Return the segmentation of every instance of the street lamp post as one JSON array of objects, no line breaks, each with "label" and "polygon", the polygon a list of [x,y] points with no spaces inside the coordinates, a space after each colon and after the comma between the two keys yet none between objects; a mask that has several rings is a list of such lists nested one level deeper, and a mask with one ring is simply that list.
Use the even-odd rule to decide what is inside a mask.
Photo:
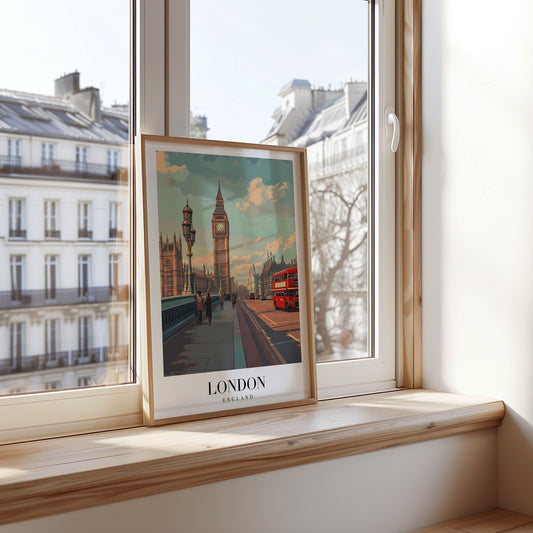
[{"label": "street lamp post", "polygon": [[195,294],[194,279],[192,271],[192,247],[195,242],[195,237],[196,231],[192,224],[192,215],[193,211],[190,207],[187,199],[187,203],[183,210],[183,215],[182,230],[187,246],[188,251],[187,252],[189,271],[188,287],[190,294]]}]

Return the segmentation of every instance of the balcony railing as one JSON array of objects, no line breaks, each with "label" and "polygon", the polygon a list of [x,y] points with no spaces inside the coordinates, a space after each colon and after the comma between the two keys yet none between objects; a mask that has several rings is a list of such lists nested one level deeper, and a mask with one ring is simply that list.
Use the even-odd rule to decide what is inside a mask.
[{"label": "balcony railing", "polygon": [[[129,285],[125,285],[115,288],[111,288],[107,286],[101,287],[85,287],[81,293],[79,288],[56,288],[55,291],[43,289],[33,290],[11,291],[0,291],[0,309],[4,309],[74,305],[89,303],[103,303],[115,301],[127,301],[129,294]],[[56,296],[52,299],[53,293],[54,291]]]},{"label": "balcony railing", "polygon": [[112,361],[126,361],[128,357],[128,346],[123,345],[112,348],[105,346],[80,350],[73,350],[59,351],[52,353],[18,357],[16,362],[8,360],[0,360],[0,375],[13,374],[27,372],[35,372],[43,370],[64,368],[92,364],[100,364]]},{"label": "balcony railing", "polygon": [[41,165],[35,166],[24,162],[20,156],[16,156],[0,155],[0,172],[27,174],[39,176],[46,176],[105,180],[124,183],[128,181],[128,169],[125,167],[119,167],[116,169],[109,169],[107,164],[103,164],[79,162],[72,160],[46,160],[41,162]]},{"label": "balcony railing", "polygon": [[45,232],[45,238],[50,239],[60,239],[61,232],[59,231],[61,230],[51,229],[46,229]]},{"label": "balcony railing", "polygon": [[93,231],[85,228],[78,228],[78,238],[82,239],[92,239],[93,237]]},{"label": "balcony railing", "polygon": [[4,167],[8,167],[11,169],[20,169],[22,160],[21,156],[18,156],[6,155],[4,156],[0,156],[0,168],[6,166]]},{"label": "balcony railing", "polygon": [[9,231],[9,238],[11,238],[26,239],[27,235],[27,230],[23,229],[10,228]]},{"label": "balcony railing", "polygon": [[120,231],[115,228],[109,228],[109,239],[122,239],[123,237],[123,231],[120,230]]}]

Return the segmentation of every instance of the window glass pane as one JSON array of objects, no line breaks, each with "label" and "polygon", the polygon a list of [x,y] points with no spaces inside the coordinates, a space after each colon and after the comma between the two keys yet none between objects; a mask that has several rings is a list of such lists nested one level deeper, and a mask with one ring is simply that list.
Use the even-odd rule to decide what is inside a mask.
[{"label": "window glass pane", "polygon": [[0,261],[6,274],[0,279],[0,395],[70,388],[81,386],[130,382],[129,338],[130,176],[129,172],[130,0],[94,0],[87,2],[68,0],[19,0],[3,3],[0,12],[5,23],[0,34],[0,47],[10,52],[3,57],[0,94],[0,226]]},{"label": "window glass pane", "polygon": [[[308,152],[312,262],[317,358],[318,362],[369,357],[368,232],[367,192],[368,188],[368,123],[367,100],[368,65],[368,4],[362,1],[340,0],[329,2],[303,0],[287,2],[279,0],[263,3],[232,0],[222,3],[212,0],[191,3],[191,135],[216,139],[306,147]],[[286,268],[281,248],[274,251],[263,243],[250,252],[257,252],[249,266],[248,292],[256,299],[274,300],[281,309],[292,296],[261,279]]]}]

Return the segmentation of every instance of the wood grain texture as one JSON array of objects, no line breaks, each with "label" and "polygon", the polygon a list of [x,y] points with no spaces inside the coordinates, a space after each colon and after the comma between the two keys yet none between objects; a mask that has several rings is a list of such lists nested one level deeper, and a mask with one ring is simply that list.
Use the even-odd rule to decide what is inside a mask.
[{"label": "wood grain texture", "polygon": [[533,533],[533,517],[502,509],[495,509],[490,511],[470,516],[440,524],[412,532],[413,533],[450,533],[454,532],[473,533]]},{"label": "wood grain texture", "polygon": [[398,190],[401,195],[401,203],[399,211],[402,231],[398,238],[401,257],[398,262],[402,273],[400,296],[402,303],[401,330],[402,334],[401,344],[403,356],[403,377],[405,386],[415,388],[422,387],[422,277],[421,266],[422,262],[421,247],[422,240],[421,177],[422,118],[421,113],[421,63],[421,0],[402,0],[398,5],[396,27],[398,36],[396,60],[397,66],[397,87],[398,101],[397,105],[400,115],[402,138],[400,160],[397,164],[399,180]]},{"label": "wood grain texture", "polygon": [[504,413],[503,402],[428,391],[405,390],[389,393],[320,402],[319,404],[150,428],[138,428],[10,445],[0,446],[0,523],[29,519],[223,480],[288,467],[498,426]]}]

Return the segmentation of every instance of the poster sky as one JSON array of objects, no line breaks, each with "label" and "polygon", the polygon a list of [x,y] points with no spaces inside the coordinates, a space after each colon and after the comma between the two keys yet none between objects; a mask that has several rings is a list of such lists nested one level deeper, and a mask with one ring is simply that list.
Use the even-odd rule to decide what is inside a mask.
[{"label": "poster sky", "polygon": [[159,221],[159,229],[163,236],[181,235],[182,211],[188,201],[193,211],[193,225],[196,230],[196,241],[193,247],[192,266],[212,268],[213,262],[212,252],[213,246],[211,223],[219,181],[230,226],[230,250],[231,274],[239,284],[246,284],[250,267],[254,263],[257,271],[271,253],[279,260],[284,256],[286,262],[296,258],[296,235],[294,213],[294,194],[292,161],[284,160],[157,151],[157,166]]}]

